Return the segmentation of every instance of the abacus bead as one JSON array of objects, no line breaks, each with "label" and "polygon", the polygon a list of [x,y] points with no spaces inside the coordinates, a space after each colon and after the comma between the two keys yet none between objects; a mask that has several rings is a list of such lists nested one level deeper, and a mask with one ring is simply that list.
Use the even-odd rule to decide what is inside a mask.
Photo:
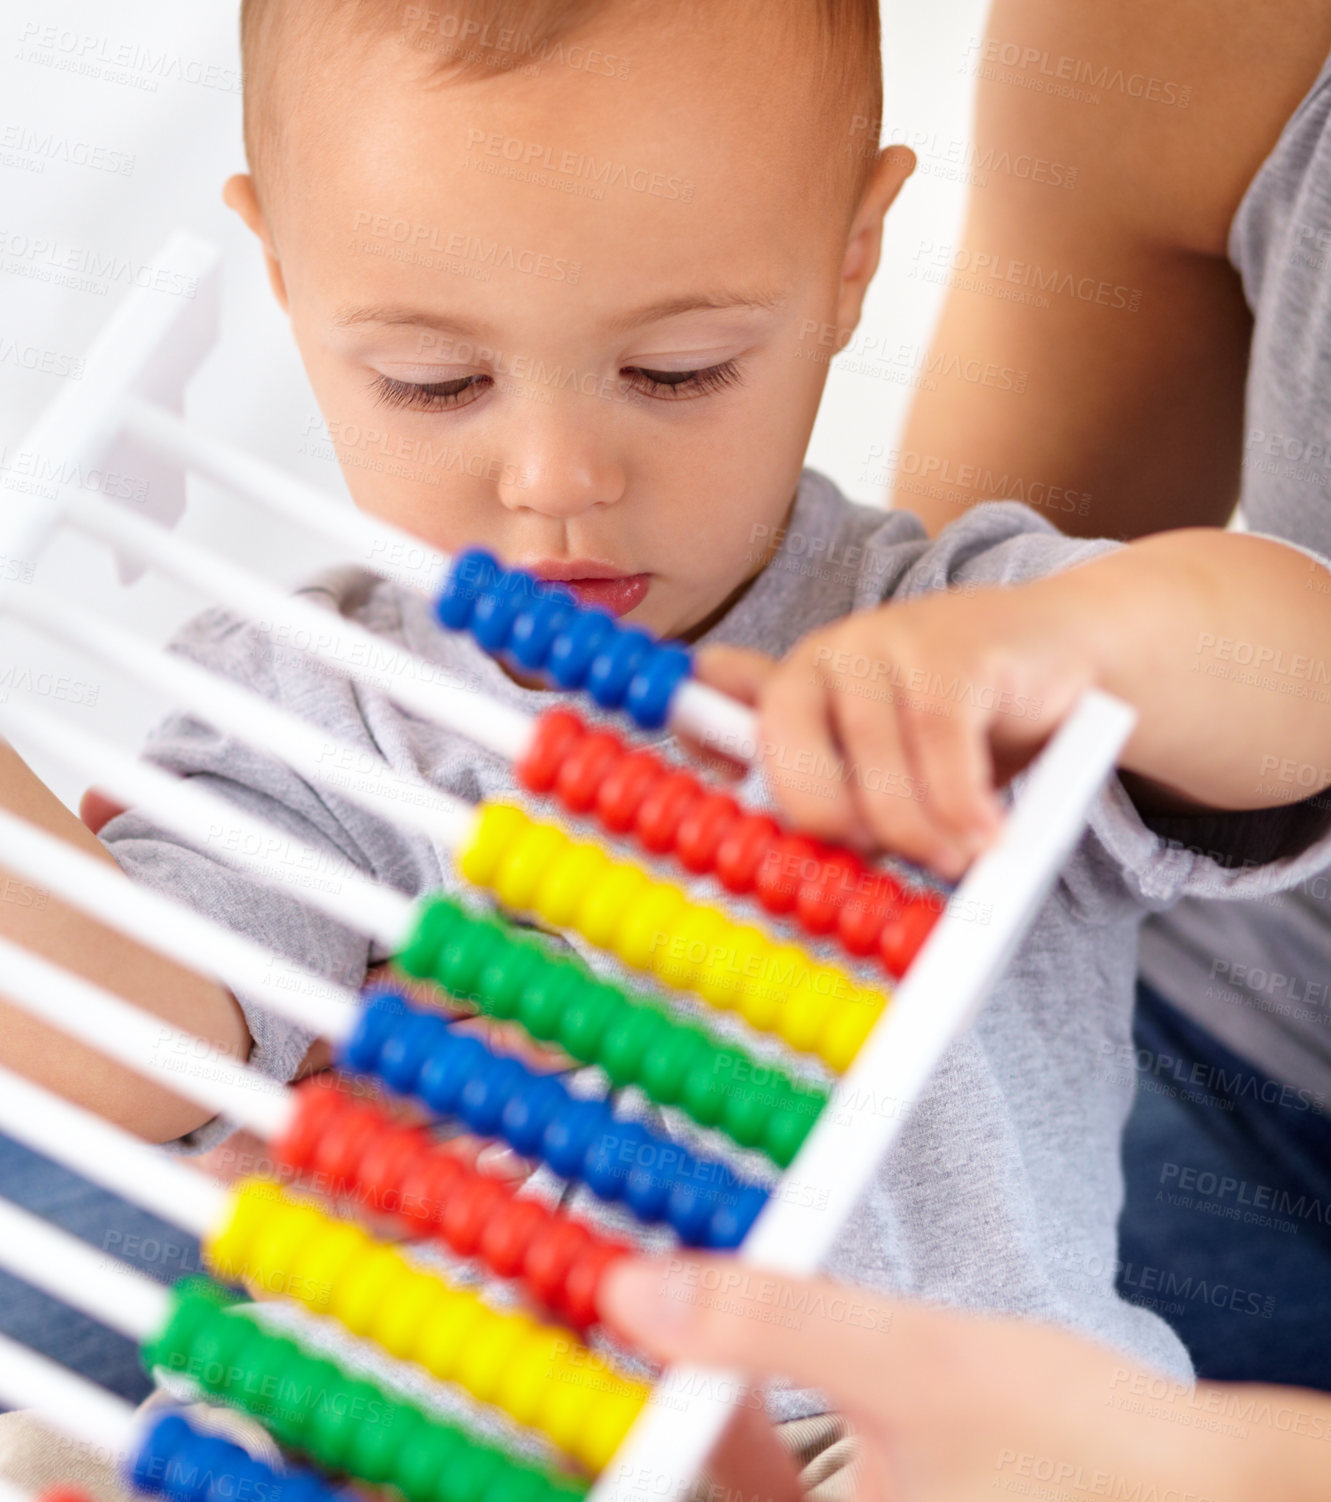
[{"label": "abacus bead", "polygon": [[679,887],[667,882],[653,882],[624,914],[614,941],[614,952],[630,967],[646,971],[653,969],[656,957],[670,946],[676,920],[688,901]]},{"label": "abacus bead", "polygon": [[714,1127],[720,1120],[724,1107],[729,1072],[726,1062],[735,1058],[734,1051],[716,1047],[709,1042],[706,1053],[698,1056],[684,1081],[679,1102],[693,1120],[706,1127]]},{"label": "abacus bead", "polygon": [[549,1217],[546,1208],[537,1201],[513,1199],[505,1193],[502,1208],[497,1205],[481,1227],[478,1249],[483,1259],[494,1271],[507,1278],[516,1278],[522,1271],[526,1252],[533,1239],[542,1232]]},{"label": "abacus bead", "polygon": [[940,916],[941,908],[927,899],[918,899],[907,904],[896,917],[885,925],[878,942],[879,956],[891,975],[898,978],[904,974]]},{"label": "abacus bead", "polygon": [[383,1403],[383,1393],[373,1384],[366,1381],[354,1381],[344,1386],[345,1404],[340,1404],[349,1417],[351,1430],[346,1467],[357,1478],[376,1485],[392,1478],[397,1443],[410,1444],[415,1436],[410,1431],[422,1421],[403,1405],[396,1405],[392,1413],[398,1432],[387,1424],[369,1419]]},{"label": "abacus bead", "polygon": [[[425,1273],[413,1272],[401,1278],[393,1285],[391,1296],[378,1313],[372,1328],[373,1337],[382,1347],[393,1355],[409,1359],[413,1353],[421,1325],[428,1316],[447,1296],[436,1279]],[[399,1273],[403,1269],[399,1259]]]},{"label": "abacus bead", "polygon": [[534,1331],[510,1360],[500,1378],[497,1394],[500,1406],[519,1423],[530,1425],[539,1413],[542,1391],[549,1381],[551,1369],[567,1344],[567,1336],[553,1329],[545,1329],[538,1332]]},{"label": "abacus bead", "polygon": [[326,1177],[329,1192],[335,1195],[345,1193],[349,1184],[354,1183],[359,1163],[367,1146],[376,1133],[377,1124],[373,1112],[356,1108],[349,1100],[346,1109],[327,1123],[325,1133],[318,1146],[315,1167]]},{"label": "abacus bead", "polygon": [[820,936],[831,933],[836,926],[839,911],[855,892],[857,883],[864,869],[862,862],[847,853],[830,853],[821,858],[816,872],[801,879],[796,890],[794,906],[795,916],[808,933]]},{"label": "abacus bead", "polygon": [[784,834],[770,845],[754,876],[754,891],[764,908],[775,915],[784,915],[793,911],[801,883],[817,872],[825,847],[819,842],[804,836]]},{"label": "abacus bead", "polygon": [[758,1031],[770,1031],[777,1027],[790,988],[798,984],[797,977],[808,970],[808,958],[797,946],[789,944],[775,945],[757,930],[747,927],[738,931],[736,946],[732,953],[738,979],[738,994],[733,1004],[740,1015]]},{"label": "abacus bead", "polygon": [[449,1036],[448,1024],[437,1014],[414,1014],[409,1021],[395,1029],[380,1051],[377,1074],[397,1093],[411,1093],[416,1086],[422,1062],[432,1056]]},{"label": "abacus bead", "polygon": [[501,1123],[507,1140],[518,1153],[529,1156],[539,1155],[545,1134],[550,1124],[568,1102],[567,1092],[554,1077],[539,1080],[507,1103]]},{"label": "abacus bead", "polygon": [[781,833],[778,825],[768,816],[748,812],[735,821],[718,847],[715,863],[715,873],[726,889],[738,894],[748,893],[751,889],[759,866],[769,848]]},{"label": "abacus bead", "polygon": [[608,731],[597,731],[586,735],[568,751],[556,777],[555,791],[560,800],[571,813],[585,814],[593,807],[601,781],[624,753],[624,746],[619,737]]},{"label": "abacus bead", "polygon": [[600,1401],[593,1407],[580,1449],[581,1457],[593,1470],[600,1471],[609,1465],[642,1406],[641,1400],[614,1392],[601,1395]]},{"label": "abacus bead", "polygon": [[605,1128],[592,1142],[584,1158],[583,1175],[588,1186],[602,1199],[611,1202],[622,1197],[625,1182],[645,1139],[642,1129],[632,1122],[607,1122]]},{"label": "abacus bead", "polygon": [[631,1165],[624,1181],[623,1190],[624,1202],[639,1220],[648,1224],[657,1223],[664,1219],[673,1181],[665,1166],[656,1161],[644,1161]]},{"label": "abacus bead", "polygon": [[477,1039],[460,1035],[448,1035],[420,1064],[415,1091],[437,1115],[457,1114],[461,1093],[467,1081],[476,1070],[484,1067],[488,1059],[487,1051]]},{"label": "abacus bead", "polygon": [[422,1326],[418,1336],[415,1359],[435,1376],[447,1382],[456,1371],[459,1355],[485,1321],[486,1311],[474,1294],[459,1290],[436,1306]]},{"label": "abacus bead", "polygon": [[657,782],[640,805],[635,818],[635,832],[645,848],[657,854],[673,851],[680,822],[703,796],[703,790],[695,777],[683,770],[672,770]]},{"label": "abacus bead", "polygon": [[625,916],[644,895],[651,884],[647,875],[636,867],[624,862],[611,862],[601,877],[584,896],[577,913],[577,927],[590,942],[601,948],[612,947]]},{"label": "abacus bead", "polygon": [[508,931],[496,923],[477,917],[461,927],[441,946],[437,956],[432,978],[454,997],[470,999],[475,996],[480,975],[490,960],[505,949],[508,943]]},{"label": "abacus bead", "polygon": [[589,1229],[580,1222],[556,1217],[528,1247],[524,1265],[525,1278],[550,1308],[562,1308],[561,1296],[570,1267],[594,1239]]},{"label": "abacus bead", "polygon": [[278,1161],[296,1173],[307,1172],[312,1165],[316,1149],[328,1122],[336,1117],[339,1107],[339,1093],[311,1080],[293,1087],[291,1098],[295,1107],[284,1132],[272,1140],[272,1150]]},{"label": "abacus bead", "polygon": [[597,815],[604,828],[612,833],[625,834],[633,827],[640,806],[657,782],[667,774],[664,766],[655,754],[643,748],[626,754],[610,769],[597,793],[596,804]]},{"label": "abacus bead", "polygon": [[312,1296],[309,1302],[309,1307],[321,1310],[326,1308],[331,1300],[332,1292],[340,1283],[347,1271],[361,1255],[365,1244],[365,1234],[353,1224],[342,1223],[326,1230],[302,1260],[304,1275]]},{"label": "abacus bead", "polygon": [[713,1211],[707,1227],[705,1244],[713,1248],[727,1250],[739,1247],[768,1198],[767,1192],[757,1186],[749,1185],[722,1196],[720,1202]]},{"label": "abacus bead", "polygon": [[551,964],[532,978],[526,990],[516,1016],[532,1037],[542,1041],[552,1041],[557,1035],[564,1010],[590,981],[590,977],[571,964],[560,962]]},{"label": "abacus bead", "polygon": [[547,1433],[562,1450],[575,1455],[596,1396],[586,1382],[577,1380],[556,1380],[547,1383],[540,1400],[539,1427]]},{"label": "abacus bead", "polygon": [[545,668],[551,650],[559,635],[569,627],[577,613],[576,603],[563,591],[550,592],[523,604],[513,619],[508,638],[508,650],[520,665],[531,670],[541,670]]},{"label": "abacus bead", "polygon": [[694,1246],[703,1245],[707,1227],[718,1197],[712,1184],[703,1184],[680,1178],[671,1186],[666,1207],[666,1218],[685,1244]]},{"label": "abacus bead", "polygon": [[546,952],[536,943],[510,934],[503,949],[492,955],[478,977],[476,995],[489,1015],[503,1020],[518,1016],[524,991],[547,961]]},{"label": "abacus bead", "polygon": [[491,887],[496,872],[508,851],[522,836],[529,822],[524,813],[513,805],[500,803],[484,803],[481,807],[467,836],[456,852],[455,859],[459,873],[475,886]]},{"label": "abacus bead", "polygon": [[475,1254],[485,1235],[487,1225],[509,1196],[500,1180],[473,1177],[450,1198],[440,1217],[440,1228],[452,1249],[460,1255],[470,1256]]},{"label": "abacus bead", "polygon": [[885,924],[895,915],[899,907],[898,895],[876,881],[868,891],[857,891],[848,897],[836,915],[836,931],[843,946],[853,955],[864,956],[873,953]]},{"label": "abacus bead", "polygon": [[778,1166],[785,1168],[791,1163],[811,1128],[813,1117],[801,1114],[798,1096],[796,1101],[784,1109],[773,1111],[764,1125],[762,1144],[763,1149]]},{"label": "abacus bead", "polygon": [[489,652],[496,653],[505,649],[514,621],[525,603],[520,595],[491,592],[483,595],[476,603],[470,627],[472,634],[477,642]]},{"label": "abacus bead", "polygon": [[675,853],[687,870],[703,875],[712,871],[720,844],[743,812],[737,801],[725,793],[711,792],[695,801],[681,819],[675,837]]},{"label": "abacus bead", "polygon": [[819,1046],[820,1055],[832,1069],[843,1072],[850,1067],[864,1042],[881,1014],[882,1007],[872,1007],[862,1000],[850,999],[839,1005],[828,1022]]},{"label": "abacus bead", "polygon": [[719,1124],[734,1141],[744,1147],[759,1147],[763,1142],[769,1118],[779,1102],[784,1101],[784,1092],[774,1085],[751,1082],[748,1088],[742,1090],[732,1087],[725,1090]]},{"label": "abacus bead", "polygon": [[610,1118],[608,1109],[603,1102],[590,1100],[570,1100],[567,1106],[552,1118],[543,1135],[544,1157],[551,1168],[562,1178],[580,1177],[587,1150]]},{"label": "abacus bead", "polygon": [[390,1035],[396,1019],[406,1011],[405,1006],[399,997],[387,992],[383,992],[368,997],[357,1018],[351,1034],[342,1046],[340,1062],[346,1069],[361,1073],[377,1073],[380,1051],[384,1042]]},{"label": "abacus bead", "polygon": [[520,1470],[510,1465],[504,1465],[488,1480],[478,1502],[547,1502],[548,1489],[543,1477],[533,1470]]},{"label": "abacus bead", "polygon": [[702,904],[696,904],[685,911],[677,923],[670,944],[665,946],[653,965],[653,972],[666,984],[676,989],[699,990],[710,1002],[714,997],[705,987],[716,952],[721,948],[731,925],[718,910]]},{"label": "abacus bead", "polygon": [[516,1353],[535,1326],[527,1318],[514,1314],[504,1321],[490,1321],[464,1349],[457,1370],[462,1384],[472,1393],[483,1401],[492,1402],[510,1358]]},{"label": "abacus bead", "polygon": [[611,1020],[602,1037],[597,1061],[606,1072],[614,1086],[619,1087],[636,1082],[645,1057],[655,1049],[669,1029],[669,1021],[660,1009],[649,1005],[624,1005]]},{"label": "abacus bead", "polygon": [[491,1136],[498,1130],[504,1109],[510,1098],[521,1093],[528,1073],[516,1059],[502,1058],[494,1061],[490,1067],[477,1073],[464,1086],[459,1100],[460,1113],[472,1130],[482,1135]]},{"label": "abacus bead", "polygon": [[616,630],[616,621],[612,614],[598,607],[581,608],[576,617],[552,644],[546,663],[547,670],[558,686],[567,689],[583,688],[595,657]]},{"label": "abacus bead", "polygon": [[631,681],[636,673],[648,662],[656,647],[653,637],[639,627],[619,625],[608,637],[591,662],[585,682],[586,690],[596,702],[604,708],[614,710],[622,707]]},{"label": "abacus bead", "polygon": [[436,614],[442,625],[452,630],[462,630],[469,626],[475,603],[482,590],[490,588],[502,573],[501,567],[494,555],[483,549],[471,548],[456,555],[436,604]]},{"label": "abacus bead", "polygon": [[542,794],[550,792],[554,786],[563,760],[570,750],[581,741],[586,732],[583,722],[575,712],[561,707],[543,712],[536,720],[529,745],[523,755],[514,761],[514,772],[520,784],[533,793]]},{"label": "abacus bead", "polygon": [[445,899],[427,898],[419,901],[414,911],[412,929],[406,944],[395,957],[396,965],[408,975],[418,978],[431,978],[439,950],[457,922],[459,914],[455,905]]},{"label": "abacus bead", "polygon": [[824,1031],[836,1002],[835,997],[819,991],[810,980],[794,987],[788,994],[780,1012],[777,1025],[780,1036],[798,1051],[807,1053],[814,1051],[819,1038]]},{"label": "abacus bead", "polygon": [[612,987],[589,978],[574,994],[559,1020],[555,1038],[574,1059],[596,1063],[598,1058],[600,1041],[607,1025],[624,1004],[622,998]]},{"label": "abacus bead", "polygon": [[[764,934],[753,925],[728,923],[719,940],[710,950],[695,987],[709,1002],[718,1007],[744,1009],[746,994],[771,985],[763,972],[775,948]],[[767,1010],[756,996],[751,1002],[761,1015]]]},{"label": "abacus bead", "polygon": [[588,890],[601,880],[611,864],[611,858],[605,850],[589,842],[573,845],[563,853],[545,874],[532,905],[553,927],[570,927],[575,925],[577,914]]},{"label": "abacus bead", "polygon": [[424,1152],[401,1178],[401,1200],[403,1217],[423,1230],[439,1227],[446,1209],[466,1175],[462,1162],[446,1150],[432,1146]]},{"label": "abacus bead", "polygon": [[643,1059],[641,1083],[651,1099],[669,1106],[679,1100],[689,1073],[711,1048],[709,1037],[697,1026],[686,1024],[664,1035],[655,1049]]},{"label": "abacus bead", "polygon": [[570,842],[564,831],[553,825],[532,822],[527,825],[520,838],[515,841],[499,864],[492,883],[493,889],[506,907],[517,911],[538,909],[536,893],[548,876],[565,855]]},{"label": "abacus bead", "polygon": [[583,1251],[570,1268],[565,1283],[564,1311],[576,1326],[586,1326],[598,1322],[601,1318],[599,1303],[600,1288],[607,1270],[615,1262],[629,1254],[630,1249],[623,1244],[611,1242],[602,1242]]},{"label": "abacus bead", "polygon": [[646,730],[662,728],[667,722],[671,702],[678,685],[692,673],[692,661],[687,649],[662,642],[630,682],[625,700],[625,708],[640,727]]},{"label": "abacus bead", "polygon": [[[329,1306],[336,1318],[355,1334],[365,1335],[372,1329],[380,1309],[386,1299],[393,1296],[400,1278],[401,1263],[398,1254],[389,1246],[369,1246],[367,1237],[367,1250],[349,1275],[329,1292]],[[299,1292],[292,1290],[291,1296],[300,1298]]]}]

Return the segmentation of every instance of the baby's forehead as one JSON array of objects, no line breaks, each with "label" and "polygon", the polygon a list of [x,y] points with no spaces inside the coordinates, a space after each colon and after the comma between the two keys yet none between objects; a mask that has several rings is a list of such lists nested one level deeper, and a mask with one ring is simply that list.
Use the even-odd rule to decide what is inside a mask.
[{"label": "baby's forehead", "polygon": [[[400,166],[400,152],[477,151],[513,168],[555,170],[560,181],[551,191],[570,191],[563,179],[615,177],[618,168],[651,191],[667,191],[652,174],[678,178],[722,159],[740,193],[754,172],[810,174],[812,187],[826,187],[829,177],[859,177],[867,139],[876,146],[880,91],[875,0],[853,0],[873,19],[873,48],[848,69],[860,82],[850,93],[835,87],[837,69],[827,70],[813,17],[833,0],[736,0],[709,7],[690,0],[667,6],[547,0],[445,0],[443,6],[397,0],[245,0],[244,12],[246,146],[262,194],[264,178],[324,169],[352,132],[380,137],[386,160]],[[434,125],[433,137],[403,128],[412,113]],[[645,160],[615,161],[631,148]],[[593,165],[576,159],[595,153],[606,159]],[[705,121],[705,139],[687,127]]]}]

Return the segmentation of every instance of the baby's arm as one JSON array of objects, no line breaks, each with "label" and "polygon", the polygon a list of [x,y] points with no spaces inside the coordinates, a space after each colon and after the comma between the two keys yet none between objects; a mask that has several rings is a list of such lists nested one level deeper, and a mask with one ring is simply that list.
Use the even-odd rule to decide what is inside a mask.
[{"label": "baby's arm", "polygon": [[[1331,632],[1331,571],[1295,549],[1268,539],[1205,529],[1160,534],[1029,584],[925,596],[860,612],[805,637],[780,664],[738,649],[714,648],[701,658],[706,678],[757,703],[768,779],[791,821],[824,838],[879,845],[954,877],[994,836],[1000,818],[995,788],[1032,758],[1087,687],[1098,686],[1133,704],[1140,718],[1120,765],[1138,777],[1137,800],[1151,806],[1255,809],[1293,803],[1331,783],[1331,695],[1313,693]],[[843,758],[857,776],[784,778],[783,767],[836,767]],[[1285,765],[1299,769],[1292,782],[1280,776]]]},{"label": "baby's arm", "polygon": [[[240,1006],[224,988],[174,964],[51,897],[43,903],[30,885],[13,878],[9,890],[24,893],[24,900],[0,901],[0,935],[51,959],[215,1045],[219,1052],[243,1060],[249,1056],[251,1040]],[[208,1113],[32,1019],[0,1000],[0,1062],[150,1140],[170,1141],[202,1125]],[[114,866],[110,853],[29,769],[12,748],[0,740],[0,805]]]}]

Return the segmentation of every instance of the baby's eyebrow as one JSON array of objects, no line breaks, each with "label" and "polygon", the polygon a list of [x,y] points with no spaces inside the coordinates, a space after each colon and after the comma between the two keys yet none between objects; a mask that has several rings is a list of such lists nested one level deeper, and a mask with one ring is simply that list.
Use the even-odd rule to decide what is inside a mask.
[{"label": "baby's eyebrow", "polygon": [[[746,289],[686,294],[656,301],[607,320],[606,332],[617,333],[688,312],[745,310],[771,311],[783,306],[788,299],[788,292],[768,289]],[[440,332],[471,337],[490,333],[485,326],[463,318],[443,315],[433,311],[393,305],[368,305],[342,308],[334,312],[332,321],[336,327],[350,327],[368,324],[426,327]]]}]

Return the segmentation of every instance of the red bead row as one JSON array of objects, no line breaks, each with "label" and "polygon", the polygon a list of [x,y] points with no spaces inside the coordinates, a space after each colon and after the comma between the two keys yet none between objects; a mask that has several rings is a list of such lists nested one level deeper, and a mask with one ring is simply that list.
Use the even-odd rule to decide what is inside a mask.
[{"label": "red bead row", "polygon": [[560,707],[539,717],[530,747],[514,768],[521,784],[533,793],[554,796],[573,814],[594,818],[609,832],[631,838],[652,854],[672,856],[694,874],[713,874],[732,894],[753,895],[770,913],[795,920],[809,935],[834,937],[853,957],[875,956],[894,978],[903,975],[940,913],[944,899],[933,893],[911,894],[889,874],[871,868],[854,853],[787,830],[767,815],[745,810],[734,798],[709,788],[689,771],[670,765],[649,750],[631,747],[611,731],[590,728],[575,712]]},{"label": "red bead row", "polygon": [[532,1199],[517,1197],[517,1186],[468,1166],[447,1144],[433,1140],[424,1129],[390,1122],[378,1107],[311,1080],[295,1088],[296,1109],[287,1132],[272,1147],[277,1160],[294,1173],[316,1179],[319,1188],[333,1197],[348,1197],[450,1247],[456,1254],[479,1259],[500,1276],[519,1280],[553,1313],[581,1328],[598,1321],[599,1284],[610,1263],[634,1249]]}]

